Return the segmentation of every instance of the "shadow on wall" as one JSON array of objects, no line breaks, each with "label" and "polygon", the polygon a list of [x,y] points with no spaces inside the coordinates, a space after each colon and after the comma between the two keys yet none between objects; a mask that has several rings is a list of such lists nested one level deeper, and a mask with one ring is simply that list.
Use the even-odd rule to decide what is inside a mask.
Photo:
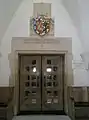
[{"label": "shadow on wall", "polygon": [[73,22],[74,26],[78,29],[80,29],[80,16],[79,9],[78,0],[62,0],[62,3],[66,9],[70,16]]}]

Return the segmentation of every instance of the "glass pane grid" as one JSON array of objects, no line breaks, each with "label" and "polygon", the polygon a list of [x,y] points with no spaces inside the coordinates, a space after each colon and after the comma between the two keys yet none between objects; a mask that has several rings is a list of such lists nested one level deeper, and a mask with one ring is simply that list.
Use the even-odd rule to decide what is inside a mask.
[{"label": "glass pane grid", "polygon": [[59,90],[49,89],[45,91],[46,95],[49,96],[53,97],[57,97],[59,92],[57,91]]},{"label": "glass pane grid", "polygon": [[48,98],[45,102],[45,104],[58,104],[59,102],[58,98]]},{"label": "glass pane grid", "polygon": [[46,80],[46,82],[44,82],[45,87],[44,85],[44,87],[49,88],[55,88],[59,86],[59,84],[56,80],[55,82],[50,80]]},{"label": "glass pane grid", "polygon": [[58,66],[46,66],[45,71],[44,73],[47,74],[53,74],[57,73],[62,69],[59,70]]},{"label": "glass pane grid", "polygon": [[[61,66],[62,68],[60,60],[58,56],[48,56],[44,57],[47,59],[42,59],[42,79],[42,81],[40,76],[41,70],[40,72],[41,68],[40,66],[41,66],[40,62],[41,64],[41,58],[40,60],[38,59],[34,59],[37,57],[35,56],[36,57],[31,57],[31,59],[29,58],[28,62],[29,64],[22,68],[26,69],[25,70],[24,73],[24,77],[25,75],[27,76],[23,78],[24,80],[24,84],[23,88],[24,88],[23,94],[24,98],[23,99],[28,101],[29,105],[32,105],[28,108],[35,109],[31,107],[36,106],[35,108],[37,107],[38,103],[41,103],[41,92],[42,92],[43,99],[42,101],[42,105],[43,107],[44,105],[45,104],[50,104],[50,105],[52,104],[51,108],[46,108],[48,106],[45,106],[45,110],[46,109],[49,109],[49,111],[52,107],[53,109],[56,108],[57,104],[59,104],[60,100],[61,93],[59,91],[59,87],[61,90],[61,86],[60,86],[62,82],[61,81],[61,76],[60,78],[61,74],[62,71]],[[40,88],[42,87],[42,91],[39,90],[41,90]],[[42,107],[42,108],[43,110],[44,108]],[[26,65],[26,60],[25,63]],[[60,81],[60,85],[59,83]],[[41,108],[41,106],[39,107]]]}]

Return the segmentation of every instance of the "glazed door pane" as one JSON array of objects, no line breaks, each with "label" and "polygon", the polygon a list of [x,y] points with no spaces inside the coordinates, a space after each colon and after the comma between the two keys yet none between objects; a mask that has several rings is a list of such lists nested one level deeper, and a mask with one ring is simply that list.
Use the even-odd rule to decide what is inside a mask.
[{"label": "glazed door pane", "polygon": [[20,75],[20,111],[31,111],[29,110],[34,111],[41,110],[41,82],[40,84],[41,76],[41,57],[39,56],[21,56]]},{"label": "glazed door pane", "polygon": [[46,111],[45,110],[51,111],[56,110],[63,110],[63,71],[64,73],[63,68],[63,56],[43,56],[42,59],[42,110]]},{"label": "glazed door pane", "polygon": [[63,93],[64,75],[64,57],[63,55],[55,56],[48,55],[46,56],[30,56],[22,55],[20,58],[20,93],[20,111],[50,111],[59,110],[63,110]]}]

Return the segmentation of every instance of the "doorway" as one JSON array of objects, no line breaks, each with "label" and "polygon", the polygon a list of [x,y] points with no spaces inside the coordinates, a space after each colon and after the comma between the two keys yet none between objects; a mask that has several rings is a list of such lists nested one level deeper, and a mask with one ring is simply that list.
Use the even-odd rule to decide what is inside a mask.
[{"label": "doorway", "polygon": [[33,112],[38,111],[42,112],[47,111],[63,111],[64,109],[64,66],[65,58],[64,54],[59,54],[61,55],[20,55],[19,60],[19,97],[19,110],[20,112],[24,112],[33,111]]}]

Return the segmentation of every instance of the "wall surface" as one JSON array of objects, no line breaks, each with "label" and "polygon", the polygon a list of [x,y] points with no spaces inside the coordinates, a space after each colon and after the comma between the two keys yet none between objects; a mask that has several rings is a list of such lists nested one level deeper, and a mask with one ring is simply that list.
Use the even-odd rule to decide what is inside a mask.
[{"label": "wall surface", "polygon": [[62,0],[63,3],[71,18],[73,22],[73,23],[77,29],[78,33],[78,37],[79,36],[82,43],[82,45],[84,49],[84,51],[88,51],[89,53],[89,44],[88,43],[89,35],[88,30],[89,32],[89,24],[88,26],[89,22],[89,13],[88,15],[89,7],[89,0]]},{"label": "wall surface", "polygon": [[85,51],[88,52],[89,52],[89,0],[79,0],[80,13],[81,25],[80,30],[81,34],[81,38],[83,42],[84,48]]},{"label": "wall surface", "polygon": [[7,29],[9,24],[11,21],[16,10],[22,1],[23,0],[0,0],[0,40],[1,40],[6,31],[6,29]]},{"label": "wall surface", "polygon": [[[1,54],[2,54],[0,62],[0,85],[4,85],[8,86],[9,84],[9,80],[10,70],[9,66],[8,53],[12,52],[11,51],[11,43],[12,37],[28,37],[29,35],[29,20],[31,15],[32,17],[33,13],[33,0],[24,0],[21,4],[19,8],[16,12],[10,24],[6,33],[1,42]],[[52,17],[56,18],[55,19],[55,36],[60,37],[72,37],[72,47],[73,59],[76,60],[80,60],[80,54],[83,50],[82,49],[80,40],[78,36],[78,33],[75,26],[74,25],[68,13],[63,5],[62,1],[60,0],[44,0],[44,2],[51,2],[52,4]],[[34,2],[40,2],[40,0],[34,0]],[[75,78],[74,76],[74,80],[76,81]],[[77,84],[76,82],[74,83]]]},{"label": "wall surface", "polygon": [[73,23],[79,32],[80,24],[80,12],[79,8],[80,10],[79,5],[79,0],[62,0],[63,3],[71,18],[73,22]]}]

